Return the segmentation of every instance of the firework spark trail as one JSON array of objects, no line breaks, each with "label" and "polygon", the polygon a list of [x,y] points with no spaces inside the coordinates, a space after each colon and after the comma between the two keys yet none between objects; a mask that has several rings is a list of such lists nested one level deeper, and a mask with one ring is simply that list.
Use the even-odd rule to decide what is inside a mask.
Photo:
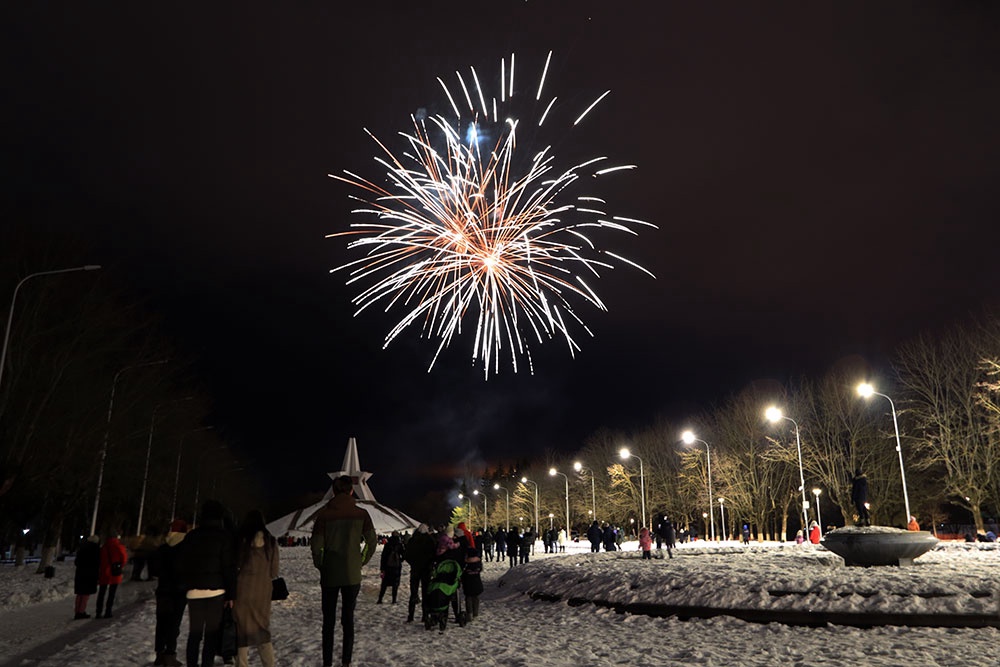
[{"label": "firework spark trail", "polygon": [[[460,94],[455,97],[444,80],[438,78],[454,116],[411,117],[413,131],[398,133],[408,147],[400,159],[370,131],[365,130],[384,154],[374,159],[385,169],[385,187],[349,171],[330,176],[368,193],[350,197],[363,205],[351,212],[368,218],[328,237],[353,236],[347,248],[364,250],[364,255],[330,271],[349,271],[348,284],[368,284],[353,300],[356,315],[378,303],[387,311],[402,307],[404,315],[385,337],[384,347],[415,322],[422,321],[422,336],[440,339],[428,370],[456,337],[463,334],[463,321],[475,318],[472,363],[482,363],[485,376],[499,372],[501,357],[508,356],[515,373],[523,356],[533,371],[529,342],[562,336],[572,357],[580,349],[570,329],[578,327],[593,336],[570,302],[586,302],[603,311],[607,307],[579,273],[600,277],[599,270],[622,264],[653,274],[619,254],[599,249],[586,231],[592,227],[635,235],[637,227],[657,227],[643,220],[607,214],[604,199],[589,194],[569,197],[583,175],[598,177],[636,167],[629,164],[606,166],[607,157],[594,157],[560,171],[550,145],[536,151],[529,161],[517,148],[518,119],[498,115],[514,104],[514,56],[501,60],[500,100],[487,94],[475,69],[471,68],[471,85],[456,71]],[[558,109],[555,96],[542,105],[543,90],[551,59],[549,52],[534,97],[544,109],[535,127],[539,127]],[[582,111],[571,125],[578,125],[611,92],[607,90]],[[461,111],[455,100],[465,100],[467,111]],[[484,146],[494,131],[497,135],[490,147]],[[461,136],[464,121],[468,134]]]}]

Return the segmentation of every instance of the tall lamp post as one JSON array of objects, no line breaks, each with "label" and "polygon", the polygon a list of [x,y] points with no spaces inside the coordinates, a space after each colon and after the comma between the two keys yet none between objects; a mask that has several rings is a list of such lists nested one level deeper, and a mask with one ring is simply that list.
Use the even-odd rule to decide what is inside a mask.
[{"label": "tall lamp post", "polygon": [[585,472],[590,473],[592,485],[592,519],[597,521],[596,508],[595,476],[593,471],[583,466],[581,462],[578,461],[574,463],[574,469],[578,472]]},{"label": "tall lamp post", "polygon": [[906,517],[905,521],[909,521],[910,511],[901,447],[897,416],[894,403],[890,397],[882,393],[875,391],[873,387],[870,383],[860,383],[857,389],[858,393],[863,397],[867,398],[873,395],[877,395],[882,397],[889,401],[891,408],[895,435],[896,443],[896,450],[898,454],[901,476]]},{"label": "tall lamp post", "polygon": [[140,503],[136,529],[136,536],[141,535],[145,496],[147,487],[149,462],[150,462],[154,427],[157,414],[160,408],[180,402],[192,400],[194,396],[189,396],[182,398],[155,405],[150,425],[145,462],[142,488],[140,498]]},{"label": "tall lamp post", "polygon": [[[634,454],[627,448],[622,448],[619,453],[620,457],[624,460],[631,458],[639,459],[640,467],[641,501],[642,521],[644,522],[647,520],[646,515],[645,494],[644,479],[643,462],[641,458]],[[651,525],[651,521],[650,524],[645,525]]]},{"label": "tall lamp post", "polygon": [[566,474],[559,472],[556,468],[552,467],[549,471],[550,476],[554,476],[559,475],[564,477],[565,487],[566,524],[565,528],[568,540],[571,534],[570,522],[569,505],[568,482],[568,477]]},{"label": "tall lamp post", "polygon": [[[484,510],[483,531],[485,532],[487,528],[488,522],[488,518],[487,497],[484,491],[483,495]],[[480,496],[479,490],[477,489],[473,491],[473,495]]]},{"label": "tall lamp post", "polygon": [[197,432],[213,429],[214,425],[192,430],[182,435],[178,449],[177,459],[175,471],[175,481],[171,512],[171,521],[176,517],[176,506],[179,484],[179,476],[181,457],[185,440],[190,435]]},{"label": "tall lamp post", "polygon": [[535,511],[535,532],[534,536],[536,541],[538,538],[539,527],[538,520],[538,484],[535,482],[523,476],[521,479],[522,484],[530,484],[534,485],[535,489],[534,509]]},{"label": "tall lamp post", "polygon": [[461,500],[468,500],[468,521],[470,525],[471,530],[472,518],[472,501],[471,497],[467,497],[463,494],[459,492],[458,497],[460,501],[460,508],[461,506]]},{"label": "tall lamp post", "polygon": [[682,441],[687,445],[691,445],[696,442],[700,442],[705,445],[707,458],[708,494],[708,503],[710,519],[710,536],[714,542],[715,538],[712,482],[711,463],[710,448],[707,442],[696,437],[690,429],[682,433]]},{"label": "tall lamp post", "polygon": [[723,496],[718,498],[720,505],[721,534],[720,541],[725,541],[727,533],[726,528],[724,512],[724,500]]},{"label": "tall lamp post", "polygon": [[800,475],[800,485],[799,490],[801,491],[803,520],[802,529],[804,534],[808,529],[808,503],[804,483],[804,475],[801,450],[799,425],[795,420],[789,417],[785,416],[779,408],[772,406],[765,411],[766,418],[772,423],[776,423],[783,419],[792,422],[795,428],[796,442],[798,457],[798,463]]},{"label": "tall lamp post", "polygon": [[112,414],[117,384],[122,374],[129,370],[139,368],[165,364],[169,360],[161,360],[133,365],[122,368],[115,374],[111,389],[104,438],[99,459],[98,474],[94,506],[90,530],[90,535],[95,535],[98,514],[102,489],[104,472],[108,449]]},{"label": "tall lamp post", "polygon": [[505,527],[508,533],[510,529],[509,520],[510,516],[509,511],[509,492],[506,488],[501,486],[497,483],[494,483],[494,490],[504,490],[506,498],[506,502]]},{"label": "tall lamp post", "polygon": [[16,284],[12,297],[6,325],[2,349],[0,352],[0,384],[2,382],[12,323],[16,300],[19,290],[24,283],[33,278],[42,276],[59,274],[72,272],[97,270],[101,269],[101,265],[84,265],[84,266],[55,270],[32,273],[23,278]]},{"label": "tall lamp post", "polygon": [[811,490],[815,497],[815,505],[817,520],[817,522],[819,529],[821,537],[823,533],[820,511],[820,496],[822,492],[820,488],[815,488]]}]

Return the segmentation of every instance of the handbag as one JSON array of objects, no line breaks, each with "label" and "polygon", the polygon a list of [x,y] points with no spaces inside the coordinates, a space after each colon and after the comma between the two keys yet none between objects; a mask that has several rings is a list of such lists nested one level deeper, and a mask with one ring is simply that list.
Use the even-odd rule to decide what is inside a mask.
[{"label": "handbag", "polygon": [[277,601],[284,600],[289,597],[289,591],[285,579],[282,577],[278,577],[272,580],[272,584],[271,601]]},{"label": "handbag", "polygon": [[223,610],[223,614],[219,647],[219,653],[224,659],[235,656],[237,652],[237,630],[231,607],[226,606]]}]

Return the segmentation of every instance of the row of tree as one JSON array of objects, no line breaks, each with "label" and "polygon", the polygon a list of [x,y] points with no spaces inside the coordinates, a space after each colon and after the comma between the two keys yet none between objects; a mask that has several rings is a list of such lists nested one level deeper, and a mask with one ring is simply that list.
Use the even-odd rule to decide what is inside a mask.
[{"label": "row of tree", "polygon": [[172,512],[193,519],[197,496],[242,491],[251,485],[236,483],[241,470],[223,434],[210,427],[211,403],[195,378],[191,363],[177,354],[159,333],[160,323],[148,316],[139,301],[120,292],[108,270],[41,276],[20,282],[33,272],[66,266],[65,254],[34,247],[26,240],[0,264],[0,285],[20,286],[10,317],[6,361],[0,385],[0,553],[11,549],[22,559],[26,546],[41,547],[42,568],[52,557],[60,543],[69,549],[93,527],[100,533],[119,532],[125,535],[154,531],[166,525]]},{"label": "row of tree", "polygon": [[[470,474],[461,487],[466,499],[474,489],[481,494],[456,505],[453,518],[484,526],[487,511],[491,525],[532,525],[535,520],[535,492],[537,483],[539,521],[545,529],[550,521],[582,533],[593,519],[633,529],[667,518],[707,535],[713,522],[717,535],[738,536],[745,522],[756,539],[786,539],[803,524],[799,457],[808,505],[807,517],[824,525],[851,525],[857,520],[851,498],[851,479],[859,468],[868,476],[872,523],[905,527],[904,476],[911,514],[932,530],[958,513],[960,521],[984,532],[984,516],[995,517],[1000,509],[1000,318],[989,315],[941,333],[921,335],[898,348],[890,373],[877,378],[861,359],[844,359],[819,379],[806,378],[782,385],[772,382],[756,383],[735,394],[716,407],[680,424],[663,419],[636,433],[602,431],[591,436],[572,458],[549,451],[542,460]],[[776,405],[788,418],[773,424],[765,419],[765,409]],[[861,382],[872,382],[879,394],[864,400],[857,392]],[[569,518],[566,514],[566,486],[562,476],[549,474],[550,467],[569,476]],[[692,447],[683,445],[680,434],[689,428],[697,435]],[[625,446],[636,456],[622,459],[618,452]],[[902,447],[897,451],[894,411]],[[646,516],[641,516],[644,486]]]}]

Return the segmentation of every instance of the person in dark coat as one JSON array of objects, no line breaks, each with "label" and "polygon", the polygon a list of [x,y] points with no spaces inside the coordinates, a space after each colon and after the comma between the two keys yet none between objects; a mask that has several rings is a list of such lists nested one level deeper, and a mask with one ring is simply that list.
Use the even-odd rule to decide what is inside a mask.
[{"label": "person in dark coat", "polygon": [[595,520],[588,529],[587,536],[591,544],[591,552],[596,553],[600,551],[601,544],[603,537],[603,532],[597,520]]},{"label": "person in dark coat", "polygon": [[477,547],[473,546],[467,549],[461,578],[462,584],[462,591],[465,597],[466,607],[466,619],[470,621],[479,615],[479,599],[484,590],[481,574],[482,570],[482,562],[480,553]]},{"label": "person in dark coat", "polygon": [[435,540],[426,524],[420,524],[416,532],[407,543],[403,558],[410,565],[410,594],[408,604],[408,611],[407,622],[413,622],[417,603],[421,603],[421,622],[425,620],[426,614],[423,604],[430,581],[434,563],[436,544]]},{"label": "person in dark coat", "polygon": [[868,485],[867,478],[861,468],[857,468],[852,481],[851,499],[854,504],[858,514],[857,526],[870,526],[870,514],[867,501],[868,489]]},{"label": "person in dark coat", "polygon": [[675,529],[671,521],[665,518],[662,525],[662,537],[663,545],[667,548],[668,557],[672,559],[672,551],[676,546],[675,533]]},{"label": "person in dark coat", "polygon": [[209,499],[203,504],[200,515],[202,523],[189,533],[180,544],[176,559],[177,574],[186,592],[189,615],[189,631],[186,648],[186,662],[189,667],[212,665],[220,649],[221,631],[224,607],[231,607],[235,598],[237,574],[234,537],[224,524],[226,513],[222,503]]},{"label": "person in dark coat", "polygon": [[524,533],[520,540],[519,559],[520,564],[529,564],[531,549],[535,541],[535,535],[529,527]]},{"label": "person in dark coat", "polygon": [[509,568],[514,567],[518,562],[521,539],[518,529],[513,526],[507,534],[506,539],[507,552],[509,561]]},{"label": "person in dark coat", "polygon": [[176,558],[179,546],[185,537],[187,530],[186,522],[178,519],[173,521],[163,543],[158,548],[150,564],[155,561],[158,574],[155,594],[156,608],[155,647],[156,659],[153,665],[164,665],[168,667],[179,667],[182,663],[176,659],[177,640],[183,616],[187,603],[185,591],[177,575]]},{"label": "person in dark coat", "polygon": [[85,619],[91,617],[86,611],[89,596],[97,592],[100,562],[100,554],[99,537],[91,534],[81,545],[77,553],[75,561],[74,590],[75,596],[74,619]]},{"label": "person in dark coat", "polygon": [[392,604],[396,603],[401,576],[402,566],[404,559],[404,552],[399,532],[394,530],[383,547],[380,562],[380,568],[381,584],[377,604],[381,604],[387,590],[391,587]]},{"label": "person in dark coat", "polygon": [[605,551],[617,551],[615,531],[613,527],[609,524],[605,522],[603,532],[603,539]]},{"label": "person in dark coat", "polygon": [[483,558],[488,562],[492,562],[494,559],[494,549],[495,539],[492,531],[488,527],[480,536],[481,545],[483,552]]},{"label": "person in dark coat", "polygon": [[98,593],[95,616],[97,618],[111,618],[117,589],[123,580],[123,570],[128,561],[127,551],[116,535],[111,535],[105,542],[100,551],[100,566],[98,580]]}]

